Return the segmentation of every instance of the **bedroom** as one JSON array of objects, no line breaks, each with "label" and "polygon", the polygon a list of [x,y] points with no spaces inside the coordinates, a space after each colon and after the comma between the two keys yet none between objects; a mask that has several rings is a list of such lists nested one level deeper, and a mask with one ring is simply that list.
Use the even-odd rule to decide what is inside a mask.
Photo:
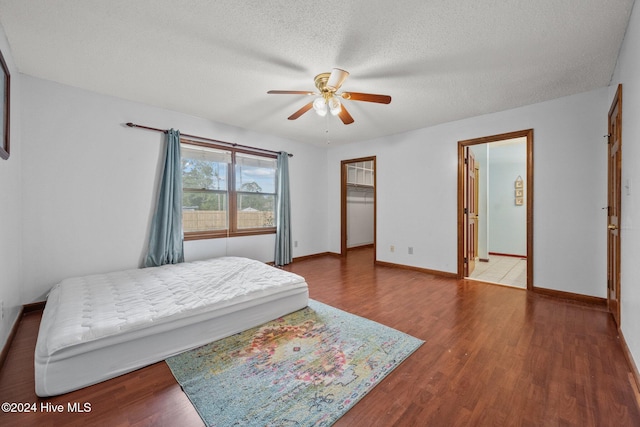
[{"label": "bedroom", "polygon": [[[139,266],[146,242],[154,189],[160,160],[161,136],[122,126],[128,120],[159,127],[175,127],[191,133],[240,143],[291,152],[293,215],[293,233],[298,243],[294,257],[340,251],[340,163],[343,159],[377,156],[377,259],[384,262],[450,273],[456,273],[456,217],[457,141],[531,128],[535,130],[535,173],[534,279],[538,287],[600,298],[606,298],[606,219],[601,208],[606,205],[606,148],[602,136],[607,133],[606,117],[618,82],[624,85],[623,136],[624,146],[623,181],[630,185],[623,195],[622,286],[622,333],[637,365],[640,361],[640,289],[635,285],[640,278],[633,261],[639,254],[635,224],[640,218],[634,207],[634,187],[640,180],[635,166],[640,160],[636,142],[640,137],[640,127],[633,118],[640,114],[640,14],[637,9],[632,13],[611,81],[599,88],[529,105],[348,144],[315,145],[248,130],[141,103],[70,86],[19,72],[5,34],[0,46],[12,74],[11,158],[0,162],[0,281],[0,299],[3,313],[0,342],[4,344],[22,305],[42,300],[50,286],[67,277]],[[186,242],[187,259],[237,253],[266,262],[272,259],[273,235],[254,237]],[[410,197],[414,180],[419,180],[424,197]],[[387,251],[392,244],[398,248],[414,247],[414,254]],[[267,109],[273,101],[266,99],[262,104]]]}]

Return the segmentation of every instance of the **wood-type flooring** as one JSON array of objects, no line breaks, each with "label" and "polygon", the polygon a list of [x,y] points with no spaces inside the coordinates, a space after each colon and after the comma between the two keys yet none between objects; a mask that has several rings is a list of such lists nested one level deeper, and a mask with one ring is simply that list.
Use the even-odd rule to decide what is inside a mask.
[{"label": "wood-type flooring", "polygon": [[[335,426],[616,426],[640,426],[640,413],[619,337],[611,315],[601,309],[512,288],[471,281],[450,279],[410,270],[374,265],[372,248],[351,250],[345,258],[328,255],[297,261],[285,268],[306,277],[311,298],[397,329],[424,340],[425,344],[406,360],[337,422]],[[34,395],[33,356],[41,314],[24,315],[0,375],[0,401],[35,405],[36,411],[29,413],[0,413],[0,426],[201,426],[202,422],[163,361],[159,363],[90,387],[50,399],[39,399]],[[85,412],[69,412],[69,405]]]}]

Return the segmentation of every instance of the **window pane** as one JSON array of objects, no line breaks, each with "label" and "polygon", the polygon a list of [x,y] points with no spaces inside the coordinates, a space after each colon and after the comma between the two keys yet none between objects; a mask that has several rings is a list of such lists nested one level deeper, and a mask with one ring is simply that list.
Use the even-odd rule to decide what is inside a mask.
[{"label": "window pane", "polygon": [[228,164],[204,159],[197,159],[185,157],[183,153],[182,161],[183,181],[183,188],[190,189],[228,190],[227,179]]},{"label": "window pane", "polygon": [[227,229],[228,225],[227,217],[227,194],[222,192],[218,193],[210,192],[197,192],[184,190],[183,195],[183,228],[184,232],[220,230]]},{"label": "window pane", "polygon": [[275,226],[275,195],[256,194],[246,193],[238,193],[238,208],[237,217],[238,229],[259,228],[267,228]]},{"label": "window pane", "polygon": [[231,152],[229,151],[212,148],[203,146],[181,143],[181,155],[183,158],[187,158],[212,161],[223,163],[231,163]]},{"label": "window pane", "polygon": [[277,164],[275,159],[238,153],[236,156],[236,190],[246,192],[268,193],[275,194],[276,190],[276,170]]},{"label": "window pane", "polygon": [[183,232],[195,232],[223,230],[228,229],[228,173],[231,160],[231,152],[193,145],[181,144],[181,153],[183,184]]}]

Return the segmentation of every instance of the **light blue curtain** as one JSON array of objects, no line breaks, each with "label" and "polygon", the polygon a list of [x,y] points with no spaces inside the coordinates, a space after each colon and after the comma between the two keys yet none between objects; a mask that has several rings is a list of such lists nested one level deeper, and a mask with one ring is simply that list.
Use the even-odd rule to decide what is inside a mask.
[{"label": "light blue curtain", "polygon": [[292,259],[291,216],[289,181],[288,158],[288,153],[284,152],[279,152],[277,160],[277,184],[276,209],[276,234],[275,257],[275,265],[280,266],[291,263]]},{"label": "light blue curtain", "polygon": [[144,263],[145,267],[157,266],[167,264],[174,264],[184,262],[182,219],[182,174],[180,148],[180,134],[178,130],[171,129],[167,132],[166,151],[163,174],[156,209],[151,226],[148,253]]}]

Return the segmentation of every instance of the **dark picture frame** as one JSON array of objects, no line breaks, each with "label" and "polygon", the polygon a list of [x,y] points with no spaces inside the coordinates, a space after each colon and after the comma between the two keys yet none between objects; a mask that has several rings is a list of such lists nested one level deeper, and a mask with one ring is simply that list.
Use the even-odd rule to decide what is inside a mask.
[{"label": "dark picture frame", "polygon": [[1,51],[0,52],[0,123],[0,158],[7,160],[10,155],[10,73],[3,55]]}]

